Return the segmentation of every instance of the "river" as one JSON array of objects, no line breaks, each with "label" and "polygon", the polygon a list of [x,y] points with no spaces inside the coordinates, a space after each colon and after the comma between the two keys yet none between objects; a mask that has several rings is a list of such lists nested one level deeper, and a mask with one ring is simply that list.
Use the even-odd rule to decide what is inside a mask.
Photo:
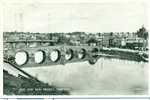
[{"label": "river", "polygon": [[139,95],[144,94],[144,95],[148,94],[148,63],[131,61],[125,60],[103,58],[102,58],[98,60],[98,61],[95,65],[91,65],[87,62],[72,63],[64,65],[47,66],[43,66],[34,68],[24,68],[23,70],[36,77],[40,80],[44,82],[51,84],[49,85],[54,85],[58,87],[65,88],[69,89],[72,95],[135,95]]}]

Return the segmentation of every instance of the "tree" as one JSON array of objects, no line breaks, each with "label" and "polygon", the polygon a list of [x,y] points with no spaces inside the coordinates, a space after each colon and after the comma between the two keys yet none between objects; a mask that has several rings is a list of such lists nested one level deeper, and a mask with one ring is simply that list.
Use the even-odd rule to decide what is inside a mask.
[{"label": "tree", "polygon": [[146,30],[144,26],[141,27],[143,28],[140,28],[137,32],[137,36],[141,38],[147,39],[148,37],[148,32]]},{"label": "tree", "polygon": [[64,36],[60,36],[59,35],[58,44],[69,44],[70,40],[71,39],[69,39]]}]

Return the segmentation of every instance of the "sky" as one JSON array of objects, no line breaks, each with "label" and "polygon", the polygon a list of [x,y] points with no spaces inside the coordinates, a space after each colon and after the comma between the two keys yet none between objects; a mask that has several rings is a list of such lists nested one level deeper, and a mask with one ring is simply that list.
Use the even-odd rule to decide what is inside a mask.
[{"label": "sky", "polygon": [[43,4],[37,3],[23,4],[19,4],[15,3],[17,4],[8,4],[4,7],[3,12],[3,30],[6,31],[14,31],[35,32],[72,32],[76,31],[89,32],[133,32],[137,31],[143,24],[146,28],[147,26],[147,7],[145,3],[51,3]]}]

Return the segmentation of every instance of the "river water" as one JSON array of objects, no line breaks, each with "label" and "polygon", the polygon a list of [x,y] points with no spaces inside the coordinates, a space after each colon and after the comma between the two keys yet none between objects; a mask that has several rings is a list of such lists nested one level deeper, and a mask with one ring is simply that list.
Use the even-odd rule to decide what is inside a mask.
[{"label": "river water", "polygon": [[[112,59],[104,58],[100,58],[96,64],[94,65],[90,65],[87,61],[83,62],[66,64],[66,65],[45,66],[38,67],[34,68],[24,68],[23,70],[36,77],[40,80],[51,85],[54,85],[61,88],[69,89],[71,94],[74,95],[144,95],[148,94],[148,63],[131,61],[126,60]],[[13,74],[11,71],[13,70],[9,68],[9,72]],[[5,64],[6,69],[6,65],[8,70],[8,65]],[[15,75],[16,73],[16,69],[14,73]]]},{"label": "river water", "polygon": [[102,58],[98,60],[98,62],[94,65],[90,65],[88,62],[72,63],[64,65],[46,66],[39,67],[33,68],[24,68],[25,71],[38,78],[38,79],[50,84],[50,85],[54,85],[58,87],[69,89],[72,95],[106,95],[133,95],[137,94],[138,95],[143,94],[147,94],[148,92],[148,63],[131,61],[115,59]]}]

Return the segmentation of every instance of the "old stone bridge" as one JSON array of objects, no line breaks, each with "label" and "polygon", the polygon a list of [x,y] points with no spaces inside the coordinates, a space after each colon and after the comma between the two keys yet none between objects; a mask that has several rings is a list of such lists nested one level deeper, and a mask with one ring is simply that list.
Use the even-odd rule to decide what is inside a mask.
[{"label": "old stone bridge", "polygon": [[35,47],[31,48],[32,47],[17,48],[19,49],[15,48],[15,49],[13,48],[5,51],[4,54],[4,58],[10,61],[17,66],[21,68],[24,67],[42,66],[50,65],[54,65],[70,63],[75,62],[89,61],[90,64],[95,64],[97,60],[100,57],[96,54],[103,48],[99,46],[37,46],[39,47]]},{"label": "old stone bridge", "polygon": [[[69,46],[65,45],[55,46],[44,46],[40,43],[51,43],[55,41],[47,40],[36,40],[26,41],[20,40],[22,41],[6,41],[4,45],[6,44],[6,43],[10,45],[11,48],[8,48],[4,50],[4,60],[9,62],[12,63],[20,68],[27,67],[31,67],[35,66],[36,67],[40,66],[59,65],[61,64],[64,65],[67,63],[89,61],[89,64],[95,64],[99,58],[103,56],[107,56],[109,58],[113,57],[116,58],[116,57],[120,59],[126,59],[140,61],[146,61],[144,57],[143,59],[144,56],[140,56],[144,54],[140,54],[138,51],[130,50],[119,49],[105,48],[101,46],[95,46],[97,45],[91,46],[93,45],[85,46]],[[27,45],[25,46],[20,48],[16,48],[17,44],[21,44],[23,43]],[[31,42],[32,43],[36,43],[41,44],[34,47],[30,47]]]}]

